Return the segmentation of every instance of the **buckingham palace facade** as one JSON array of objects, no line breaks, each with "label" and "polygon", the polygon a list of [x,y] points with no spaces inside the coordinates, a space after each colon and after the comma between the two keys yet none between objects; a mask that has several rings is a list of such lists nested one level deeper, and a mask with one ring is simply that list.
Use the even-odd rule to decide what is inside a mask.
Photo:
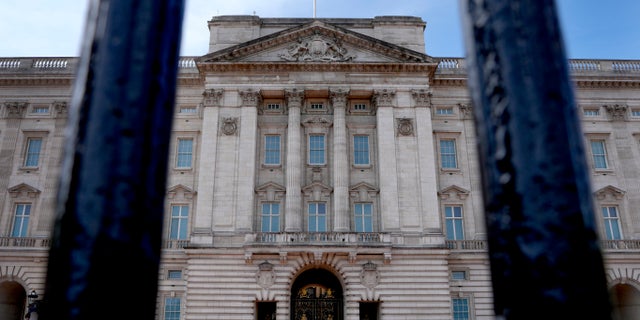
[{"label": "buckingham palace facade", "polygon": [[[425,53],[424,21],[418,17],[388,16],[362,19],[262,18],[256,16],[214,16],[209,22],[209,52],[199,57],[181,57],[166,192],[163,255],[159,276],[157,319],[288,320],[425,319],[494,319],[476,140],[464,58],[431,57]],[[31,291],[46,299],[44,285],[62,148],[77,58],[0,57],[0,319],[23,319]],[[588,157],[596,218],[609,287],[617,312],[623,317],[640,312],[640,60],[569,60]]]}]

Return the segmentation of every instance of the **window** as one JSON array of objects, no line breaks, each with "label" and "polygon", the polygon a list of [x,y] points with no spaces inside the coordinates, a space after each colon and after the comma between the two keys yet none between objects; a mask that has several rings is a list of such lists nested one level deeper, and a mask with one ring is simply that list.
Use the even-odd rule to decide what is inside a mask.
[{"label": "window", "polygon": [[38,167],[39,160],[42,144],[42,138],[28,138],[27,142],[27,146],[24,165],[26,167]]},{"label": "window", "polygon": [[606,151],[605,142],[604,140],[593,140],[589,143],[591,144],[591,150],[593,159],[594,169],[606,169],[608,168]]},{"label": "window", "polygon": [[358,103],[353,105],[353,109],[357,111],[365,111],[366,109],[366,104],[360,103]]},{"label": "window", "polygon": [[324,104],[322,103],[311,103],[310,105],[310,109],[313,110],[323,110],[324,108]]},{"label": "window", "polygon": [[620,228],[619,218],[617,210],[617,207],[611,206],[602,207],[602,213],[604,222],[605,234],[607,240],[622,240],[622,234]]},{"label": "window", "polygon": [[171,280],[178,280],[182,279],[182,271],[180,270],[169,270],[167,276],[168,279]]},{"label": "window", "polygon": [[49,112],[49,107],[47,106],[34,106],[32,110],[32,113],[37,114],[48,114]]},{"label": "window", "polygon": [[441,167],[445,169],[456,169],[457,167],[456,145],[455,140],[451,139],[440,139],[440,147]]},{"label": "window", "polygon": [[583,111],[583,115],[587,117],[594,117],[599,116],[599,110],[597,109],[584,109]]},{"label": "window", "polygon": [[356,203],[354,207],[355,211],[354,213],[355,221],[355,232],[373,232],[372,213],[372,203]]},{"label": "window", "polygon": [[354,165],[370,165],[369,152],[369,136],[363,135],[354,136]]},{"label": "window", "polygon": [[469,299],[467,298],[452,298],[452,310],[453,320],[466,320],[470,319],[469,310]]},{"label": "window", "polygon": [[180,320],[180,315],[181,299],[176,297],[166,297],[165,299],[164,316],[164,320]]},{"label": "window", "polygon": [[280,203],[262,203],[262,225],[261,232],[279,232],[280,230],[279,220],[280,214]]},{"label": "window", "polygon": [[27,235],[30,214],[31,204],[17,204],[15,208],[15,213],[13,227],[11,234],[12,237],[26,237]]},{"label": "window", "polygon": [[445,216],[446,232],[446,236],[447,240],[464,240],[464,238],[462,208],[461,206],[445,206]]},{"label": "window", "polygon": [[451,272],[451,280],[465,280],[467,279],[467,275],[466,271],[456,270]]},{"label": "window", "polygon": [[194,106],[183,106],[179,108],[179,113],[184,114],[193,114],[197,113],[197,108]]},{"label": "window", "polygon": [[172,205],[171,208],[170,238],[170,239],[175,240],[182,240],[187,239],[187,235],[188,217],[189,207],[186,205]]},{"label": "window", "polygon": [[278,103],[269,103],[266,105],[266,109],[269,110],[280,110],[280,104]]},{"label": "window", "polygon": [[309,135],[309,164],[318,165],[325,164],[325,135]]},{"label": "window", "polygon": [[280,148],[281,144],[280,143],[280,135],[269,135],[265,137],[265,153],[264,164],[269,165],[279,165],[281,160],[280,159],[281,155]]},{"label": "window", "polygon": [[322,202],[317,202],[315,203],[309,203],[308,208],[308,232],[327,232],[326,221],[326,203]]},{"label": "window", "polygon": [[640,109],[632,109],[631,112],[631,116],[635,118],[636,118],[640,117]]},{"label": "window", "polygon": [[441,108],[436,108],[436,114],[439,115],[452,115],[454,114],[453,109],[452,107],[445,107]]},{"label": "window", "polygon": [[193,139],[178,139],[176,166],[178,168],[191,168],[192,164],[193,144]]}]

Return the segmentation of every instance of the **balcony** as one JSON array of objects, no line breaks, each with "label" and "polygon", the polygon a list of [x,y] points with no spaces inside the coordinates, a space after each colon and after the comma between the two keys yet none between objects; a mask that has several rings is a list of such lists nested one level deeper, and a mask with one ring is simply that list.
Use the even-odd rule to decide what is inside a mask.
[{"label": "balcony", "polygon": [[320,232],[316,233],[310,232],[283,232],[279,233],[258,233],[245,235],[245,244],[274,245],[352,245],[356,244],[361,245],[371,245],[378,246],[391,244],[391,235],[384,233],[354,233],[332,232]]},{"label": "balcony", "polygon": [[50,245],[50,239],[41,237],[0,237],[0,247],[8,247],[31,248],[48,248]]}]

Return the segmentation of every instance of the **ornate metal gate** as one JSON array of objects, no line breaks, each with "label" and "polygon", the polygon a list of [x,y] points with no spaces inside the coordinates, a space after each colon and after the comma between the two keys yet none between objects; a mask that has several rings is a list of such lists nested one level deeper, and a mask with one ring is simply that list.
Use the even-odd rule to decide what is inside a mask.
[{"label": "ornate metal gate", "polygon": [[293,315],[292,319],[297,320],[342,320],[342,299],[336,295],[335,289],[317,284],[313,284],[301,288],[293,300]]}]

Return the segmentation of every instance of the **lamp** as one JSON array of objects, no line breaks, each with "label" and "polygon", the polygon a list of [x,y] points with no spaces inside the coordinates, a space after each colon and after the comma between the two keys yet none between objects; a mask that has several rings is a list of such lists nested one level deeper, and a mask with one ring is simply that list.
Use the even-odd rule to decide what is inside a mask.
[{"label": "lamp", "polygon": [[35,301],[38,297],[38,295],[35,290],[31,290],[31,291],[27,296],[30,304],[34,303]]}]

